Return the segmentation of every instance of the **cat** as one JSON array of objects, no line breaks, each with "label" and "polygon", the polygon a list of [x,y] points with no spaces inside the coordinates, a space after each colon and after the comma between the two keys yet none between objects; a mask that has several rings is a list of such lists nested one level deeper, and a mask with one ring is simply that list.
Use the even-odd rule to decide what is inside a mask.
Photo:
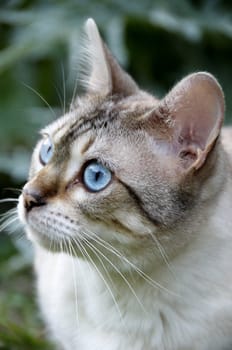
[{"label": "cat", "polygon": [[192,73],[176,84],[166,96],[160,100],[139,88],[132,78],[122,69],[103,42],[93,19],[88,19],[85,25],[86,36],[84,62],[87,69],[82,77],[85,93],[73,102],[69,112],[43,129],[41,138],[34,151],[28,180],[19,199],[18,214],[35,249],[35,268],[37,279],[38,301],[49,332],[59,348],[70,350],[221,350],[232,348],[232,284],[231,280],[232,262],[232,129],[222,127],[224,115],[224,95],[218,82],[209,72]]}]

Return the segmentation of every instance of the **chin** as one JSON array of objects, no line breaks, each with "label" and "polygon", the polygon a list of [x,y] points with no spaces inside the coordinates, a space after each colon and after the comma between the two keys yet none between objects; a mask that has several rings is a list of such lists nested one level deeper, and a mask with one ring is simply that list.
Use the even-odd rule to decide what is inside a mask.
[{"label": "chin", "polygon": [[61,245],[59,241],[52,237],[49,237],[49,235],[42,233],[27,225],[25,228],[25,230],[27,237],[35,246],[39,246],[42,248],[46,249],[47,251],[54,252],[61,252]]}]

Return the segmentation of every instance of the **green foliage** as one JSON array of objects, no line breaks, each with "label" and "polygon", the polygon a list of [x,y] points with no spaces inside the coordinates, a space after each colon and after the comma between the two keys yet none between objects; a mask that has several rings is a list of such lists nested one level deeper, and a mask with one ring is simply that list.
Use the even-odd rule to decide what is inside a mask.
[{"label": "green foliage", "polygon": [[[77,76],[77,60],[80,54],[80,40],[83,23],[89,17],[93,17],[99,26],[107,43],[122,64],[142,87],[161,97],[180,78],[193,71],[206,70],[217,76],[225,92],[227,108],[227,122],[231,122],[232,108],[232,92],[231,85],[232,67],[231,63],[232,53],[232,3],[225,0],[147,0],[139,1],[107,0],[1,0],[0,5],[0,176],[1,188],[20,186],[26,180],[31,150],[36,141],[39,128],[45,125],[56,116],[60,115],[69,105]],[[34,302],[31,271],[27,264],[27,256],[28,246],[15,244],[1,233],[0,247],[0,350],[49,349],[41,337],[41,326]],[[1,192],[0,197],[6,197],[8,192]]]},{"label": "green foliage", "polygon": [[[7,236],[3,235],[0,240],[1,243],[0,248],[0,330],[0,350],[50,350],[53,348],[44,339],[44,332],[35,305],[31,267],[28,266],[27,260],[24,256],[20,254],[15,246]],[[27,249],[31,249],[30,244],[25,244]],[[20,243],[17,240],[17,245]]]},{"label": "green foliage", "polygon": [[12,349],[17,350],[29,350],[33,349],[38,350],[50,350],[53,348],[41,338],[37,336],[31,332],[29,332],[23,327],[13,324],[1,325],[1,322],[0,324],[0,349],[3,350],[8,350]]}]

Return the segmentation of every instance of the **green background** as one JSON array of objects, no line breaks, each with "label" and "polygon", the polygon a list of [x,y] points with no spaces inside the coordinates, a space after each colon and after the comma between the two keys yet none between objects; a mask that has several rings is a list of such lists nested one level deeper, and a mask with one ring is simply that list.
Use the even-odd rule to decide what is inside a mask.
[{"label": "green background", "polygon": [[[56,0],[50,1],[0,0],[0,189],[0,198],[17,197],[18,192],[11,189],[19,189],[26,180],[31,151],[38,137],[38,130],[68,109],[78,72],[78,59],[80,55],[80,40],[84,21],[89,17],[93,17],[97,23],[104,38],[111,50],[125,68],[143,88],[161,97],[183,76],[196,71],[209,71],[217,77],[223,88],[226,99],[226,123],[230,123],[232,116],[232,2],[215,0],[125,1]],[[44,343],[44,330],[35,307],[35,294],[31,266],[32,247],[20,233],[6,234],[3,230],[0,234],[0,349],[11,350],[49,349],[49,345]],[[0,210],[3,213],[12,206],[1,203]]]}]

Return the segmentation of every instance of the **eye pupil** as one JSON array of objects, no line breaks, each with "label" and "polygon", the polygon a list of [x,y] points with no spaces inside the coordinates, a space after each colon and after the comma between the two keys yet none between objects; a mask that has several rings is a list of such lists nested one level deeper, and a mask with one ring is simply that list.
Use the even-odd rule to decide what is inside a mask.
[{"label": "eye pupil", "polygon": [[110,183],[112,176],[112,174],[109,169],[104,166],[100,163],[96,161],[92,161],[94,162],[89,163],[86,167],[83,174],[83,182],[85,186],[89,191],[93,192],[97,192],[103,190]]},{"label": "eye pupil", "polygon": [[102,173],[100,172],[96,172],[95,177],[96,182],[99,180],[102,175]]}]

